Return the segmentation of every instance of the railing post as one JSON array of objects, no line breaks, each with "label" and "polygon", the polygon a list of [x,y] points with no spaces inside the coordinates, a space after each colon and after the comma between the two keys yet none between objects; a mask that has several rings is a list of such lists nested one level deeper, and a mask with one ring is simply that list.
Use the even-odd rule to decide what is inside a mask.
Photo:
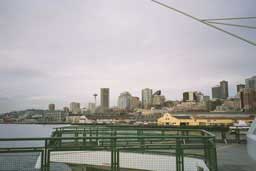
[{"label": "railing post", "polygon": [[176,138],[176,171],[184,171],[184,156],[183,149],[181,148],[181,144],[180,140],[181,142],[180,138]]},{"label": "railing post", "polygon": [[[92,137],[92,130],[90,126],[89,132],[89,136]],[[91,137],[89,141],[90,141],[91,144],[92,140]]]},{"label": "railing post", "polygon": [[205,134],[206,133],[202,131],[201,134],[203,136],[203,140],[204,152],[204,160],[207,166],[209,166],[209,150],[208,139],[206,139],[204,138]]},{"label": "railing post", "polygon": [[84,128],[83,131],[83,145],[86,146],[86,128]]},{"label": "railing post", "polygon": [[236,128],[235,133],[236,139],[236,141],[239,145],[240,141],[240,130],[237,126]]},{"label": "railing post", "polygon": [[98,127],[96,127],[96,144],[99,145],[98,132]]},{"label": "railing post", "polygon": [[44,171],[49,171],[50,169],[50,154],[48,148],[48,138],[47,140],[46,138],[45,143],[43,154],[42,157],[43,155],[43,160],[42,158],[43,162],[42,160],[43,166],[40,167],[42,167]]},{"label": "railing post", "polygon": [[137,137],[139,138],[137,138],[140,144],[141,151],[144,152],[145,150],[145,141],[143,137],[144,132],[142,131],[144,130],[138,129],[137,130]]},{"label": "railing post", "polygon": [[[78,132],[76,127],[75,134],[75,138],[79,137],[78,136]],[[78,143],[78,139],[75,139],[75,143]]]},{"label": "railing post", "polygon": [[217,161],[217,156],[216,149],[215,138],[210,140],[208,140],[208,160],[209,162],[208,167],[210,171],[216,171],[218,170]]},{"label": "railing post", "polygon": [[39,170],[44,171],[44,150],[42,150],[41,155],[41,169]]},{"label": "railing post", "polygon": [[111,142],[111,148],[112,146],[111,153],[111,171],[119,171],[119,152],[116,147],[116,137],[112,137]]}]

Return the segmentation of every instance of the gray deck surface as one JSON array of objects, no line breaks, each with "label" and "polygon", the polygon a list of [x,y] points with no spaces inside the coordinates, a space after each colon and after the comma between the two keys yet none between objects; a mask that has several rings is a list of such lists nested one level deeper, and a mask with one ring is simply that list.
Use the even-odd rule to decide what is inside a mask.
[{"label": "gray deck surface", "polygon": [[218,144],[217,147],[218,165],[219,171],[256,171],[256,161],[252,160],[248,155],[247,153],[246,144],[227,144],[229,145]]}]

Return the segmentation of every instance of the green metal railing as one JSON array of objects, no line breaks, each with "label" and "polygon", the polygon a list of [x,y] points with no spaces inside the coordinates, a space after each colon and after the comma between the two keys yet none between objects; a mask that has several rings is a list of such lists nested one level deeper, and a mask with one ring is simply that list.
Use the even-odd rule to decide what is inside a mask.
[{"label": "green metal railing", "polygon": [[[51,164],[51,158],[53,154],[59,154],[55,152],[91,151],[106,151],[111,153],[111,158],[109,170],[114,171],[120,171],[120,155],[122,155],[126,152],[133,153],[173,156],[176,158],[176,171],[186,171],[184,168],[184,157],[192,157],[202,159],[208,167],[210,171],[217,171],[217,161],[215,141],[215,136],[212,134],[206,131],[198,129],[185,129],[163,128],[142,128],[109,126],[90,125],[86,126],[73,126],[60,128],[56,128],[51,137],[39,138],[0,138],[0,154],[32,153],[37,152],[40,156],[40,168],[37,170],[46,171],[52,171]],[[17,145],[17,142],[37,142],[41,142],[41,145],[35,146],[25,146]],[[8,142],[8,146],[2,147],[1,145],[2,142]],[[9,146],[15,141],[16,146]]]}]

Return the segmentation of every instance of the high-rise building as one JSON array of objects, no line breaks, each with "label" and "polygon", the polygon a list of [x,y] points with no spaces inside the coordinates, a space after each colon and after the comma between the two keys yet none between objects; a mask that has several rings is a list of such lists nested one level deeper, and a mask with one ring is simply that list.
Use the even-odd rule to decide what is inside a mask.
[{"label": "high-rise building", "polygon": [[245,84],[240,84],[236,86],[237,90],[237,93],[239,93],[245,88]]},{"label": "high-rise building", "polygon": [[48,106],[48,110],[52,112],[53,111],[55,111],[55,104],[49,104]]},{"label": "high-rise building", "polygon": [[216,87],[212,87],[212,98],[215,99],[220,99],[221,97],[221,90],[220,86],[214,86]]},{"label": "high-rise building", "polygon": [[191,91],[192,92],[184,92],[183,95],[183,102],[189,102],[196,101],[196,93]]},{"label": "high-rise building", "polygon": [[203,93],[199,91],[196,91],[195,94],[196,98],[196,102],[204,102],[205,101],[204,97],[205,97]]},{"label": "high-rise building", "polygon": [[223,81],[220,82],[220,87],[221,99],[227,99],[229,95],[228,86],[228,81],[223,80]]},{"label": "high-rise building", "polygon": [[122,92],[118,98],[118,108],[124,110],[130,110],[131,108],[131,99],[132,97],[130,93],[128,92],[123,92],[123,94]]},{"label": "high-rise building", "polygon": [[251,112],[256,111],[256,90],[252,88],[245,88],[240,92],[241,108],[241,109],[247,112]]},{"label": "high-rise building", "polygon": [[73,103],[70,103],[70,111],[74,114],[80,114],[81,112],[80,103],[75,102],[71,102]]},{"label": "high-rise building", "polygon": [[154,94],[153,99],[152,105],[155,106],[159,106],[160,107],[164,105],[165,100],[165,96],[161,95],[155,95]]},{"label": "high-rise building", "polygon": [[156,107],[157,108],[163,106],[165,101],[165,97],[162,95],[161,94],[161,90],[157,90],[157,91],[153,93],[152,100],[152,106]]},{"label": "high-rise building", "polygon": [[254,76],[245,80],[245,88],[249,88],[256,89],[256,76]]},{"label": "high-rise building", "polygon": [[140,102],[139,97],[131,97],[131,109],[135,109],[140,107]]},{"label": "high-rise building", "polygon": [[69,113],[69,108],[68,107],[64,107],[63,110],[64,112]]},{"label": "high-rise building", "polygon": [[96,108],[96,104],[94,103],[88,103],[88,109],[91,113],[95,113]]},{"label": "high-rise building", "polygon": [[152,99],[153,101],[152,96],[152,89],[146,88],[142,90],[142,107],[145,108],[150,108],[152,105]]},{"label": "high-rise building", "polygon": [[227,99],[229,95],[228,85],[228,81],[226,81],[224,80],[219,83],[221,84],[214,87],[212,87],[212,98],[215,99]]},{"label": "high-rise building", "polygon": [[101,108],[103,112],[107,111],[109,108],[109,88],[101,88],[101,95],[100,93],[101,100],[100,98],[101,102]]}]

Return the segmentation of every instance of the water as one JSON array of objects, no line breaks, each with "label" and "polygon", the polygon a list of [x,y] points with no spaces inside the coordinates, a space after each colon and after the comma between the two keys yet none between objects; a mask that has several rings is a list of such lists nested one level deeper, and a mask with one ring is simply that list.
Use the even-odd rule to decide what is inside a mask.
[{"label": "water", "polygon": [[[53,128],[65,126],[67,125],[46,125],[24,124],[0,124],[0,138],[17,138],[46,137],[50,137],[52,132],[55,129]],[[38,171],[41,169],[35,169],[35,165],[40,154],[40,152],[27,153],[21,152],[23,153],[0,153],[0,171]],[[36,141],[38,142],[33,141],[13,142],[9,141],[1,142],[0,140],[0,148],[17,147],[24,147],[33,146],[33,147],[37,146],[41,146],[45,143],[42,141]],[[66,165],[62,164],[54,164],[50,167],[55,171],[63,171],[70,170]]]},{"label": "water", "polygon": [[53,128],[65,126],[66,125],[45,125],[27,124],[0,124],[0,137],[3,138],[12,138],[37,137],[48,137],[50,136],[52,131],[53,131]]},{"label": "water", "polygon": [[[53,128],[65,126],[67,125],[45,125],[27,124],[0,124],[0,138],[26,138],[45,137],[50,137],[52,132],[55,129]],[[44,141],[32,141],[14,142],[6,141],[4,142],[0,142],[0,147],[6,147],[4,148],[13,147],[35,147],[44,145]]]}]

